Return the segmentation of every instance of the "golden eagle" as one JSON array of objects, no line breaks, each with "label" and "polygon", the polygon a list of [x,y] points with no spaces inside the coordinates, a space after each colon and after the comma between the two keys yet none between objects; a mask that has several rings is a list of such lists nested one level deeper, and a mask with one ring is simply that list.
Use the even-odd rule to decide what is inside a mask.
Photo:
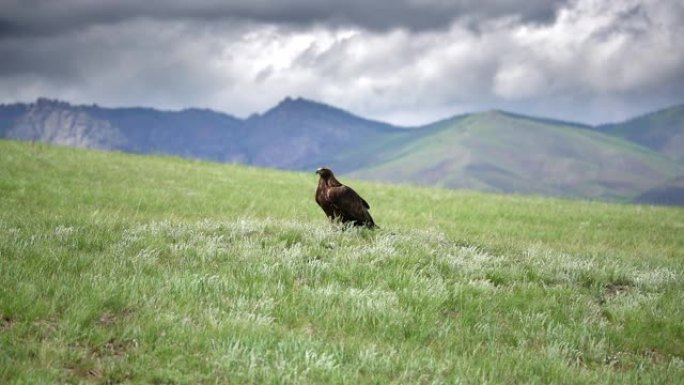
[{"label": "golden eagle", "polygon": [[368,210],[371,206],[351,188],[340,183],[335,177],[331,169],[325,168],[319,168],[316,172],[320,177],[316,191],[315,196],[316,201],[331,221],[337,220],[343,223],[350,223],[356,226],[365,226],[372,229],[376,226]]}]

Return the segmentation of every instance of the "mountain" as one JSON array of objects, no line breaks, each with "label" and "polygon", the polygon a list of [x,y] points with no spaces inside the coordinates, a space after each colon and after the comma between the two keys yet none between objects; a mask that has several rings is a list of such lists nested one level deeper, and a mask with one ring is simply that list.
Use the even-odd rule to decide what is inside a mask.
[{"label": "mountain", "polygon": [[684,117],[680,106],[618,124],[595,127],[574,123],[521,115],[496,110],[457,116],[420,127],[400,127],[363,118],[331,106],[300,98],[286,98],[273,108],[245,119],[209,110],[160,111],[148,108],[103,108],[95,105],[77,106],[55,100],[41,99],[32,104],[0,105],[0,137],[139,153],[159,153],[212,161],[241,163],[265,167],[310,171],[322,165],[330,166],[340,175],[379,181],[450,187],[505,193],[531,194],[661,204],[676,202],[684,173],[682,125]]},{"label": "mountain", "polygon": [[45,142],[62,145],[141,153],[157,153],[224,162],[235,162],[267,167],[298,170],[310,169],[326,164],[341,171],[357,168],[372,160],[376,148],[409,135],[407,130],[384,123],[361,118],[334,107],[300,98],[287,98],[273,108],[262,114],[255,114],[245,120],[209,110],[189,109],[181,111],[163,111],[147,108],[104,108],[96,106],[75,106],[64,102],[42,98],[33,103],[0,106],[0,136],[10,139]]},{"label": "mountain", "polygon": [[4,137],[10,139],[45,142],[76,147],[83,147],[139,153],[158,153],[218,161],[243,161],[243,151],[239,145],[241,121],[228,115],[207,110],[190,109],[181,111],[162,111],[146,108],[127,108],[109,109],[96,106],[74,106],[64,102],[46,99],[38,99],[36,103],[0,106],[0,134]]},{"label": "mountain", "polygon": [[461,117],[431,127],[426,134],[402,147],[394,148],[385,162],[355,171],[351,174],[358,178],[392,182],[410,182],[419,184],[507,193],[533,194],[618,200],[630,200],[636,193],[665,182],[682,172],[683,168],[660,154],[621,139],[558,122],[544,121],[498,111],[490,111]]},{"label": "mountain", "polygon": [[376,149],[400,138],[407,136],[408,131],[391,125],[358,117],[347,112],[327,105],[300,98],[287,98],[275,107],[260,115],[254,115],[245,121],[245,144],[249,154],[248,159],[250,164],[267,167],[301,170],[311,170],[325,164],[340,171],[346,171],[363,166],[373,161],[373,154]]},{"label": "mountain", "polygon": [[596,128],[598,131],[623,138],[660,152],[683,165],[684,163],[684,105],[679,105],[634,118],[621,123],[602,125]]}]

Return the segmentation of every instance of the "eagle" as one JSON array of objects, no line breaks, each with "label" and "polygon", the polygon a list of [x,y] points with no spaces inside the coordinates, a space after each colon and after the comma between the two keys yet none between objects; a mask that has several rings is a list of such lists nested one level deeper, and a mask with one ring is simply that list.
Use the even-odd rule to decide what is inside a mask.
[{"label": "eagle", "polygon": [[331,222],[339,221],[345,224],[349,223],[355,226],[364,226],[371,229],[376,226],[369,212],[370,206],[363,198],[350,187],[342,184],[336,179],[332,171],[328,168],[322,168],[316,169],[316,174],[320,175],[315,195],[315,200],[325,213]]}]

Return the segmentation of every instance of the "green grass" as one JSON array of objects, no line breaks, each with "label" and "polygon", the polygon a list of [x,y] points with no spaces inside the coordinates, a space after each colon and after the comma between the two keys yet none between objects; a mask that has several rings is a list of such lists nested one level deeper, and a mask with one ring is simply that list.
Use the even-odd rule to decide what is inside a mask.
[{"label": "green grass", "polygon": [[0,141],[0,384],[82,383],[207,384],[321,383],[604,384],[684,382],[684,210],[496,195],[372,184],[346,180],[369,201],[380,231],[331,227],[312,199],[317,176],[158,157],[145,157]]}]

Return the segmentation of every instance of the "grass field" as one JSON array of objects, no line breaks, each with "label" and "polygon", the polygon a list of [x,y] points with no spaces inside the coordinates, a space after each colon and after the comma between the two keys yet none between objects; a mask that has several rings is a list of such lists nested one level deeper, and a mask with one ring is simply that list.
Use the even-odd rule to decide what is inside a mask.
[{"label": "grass field", "polygon": [[312,199],[317,176],[182,160],[50,147],[45,145],[0,141],[0,384],[102,383],[197,384],[335,383],[478,384],[653,384],[684,383],[684,210],[496,195],[347,181],[370,203],[380,231],[331,227]]}]

